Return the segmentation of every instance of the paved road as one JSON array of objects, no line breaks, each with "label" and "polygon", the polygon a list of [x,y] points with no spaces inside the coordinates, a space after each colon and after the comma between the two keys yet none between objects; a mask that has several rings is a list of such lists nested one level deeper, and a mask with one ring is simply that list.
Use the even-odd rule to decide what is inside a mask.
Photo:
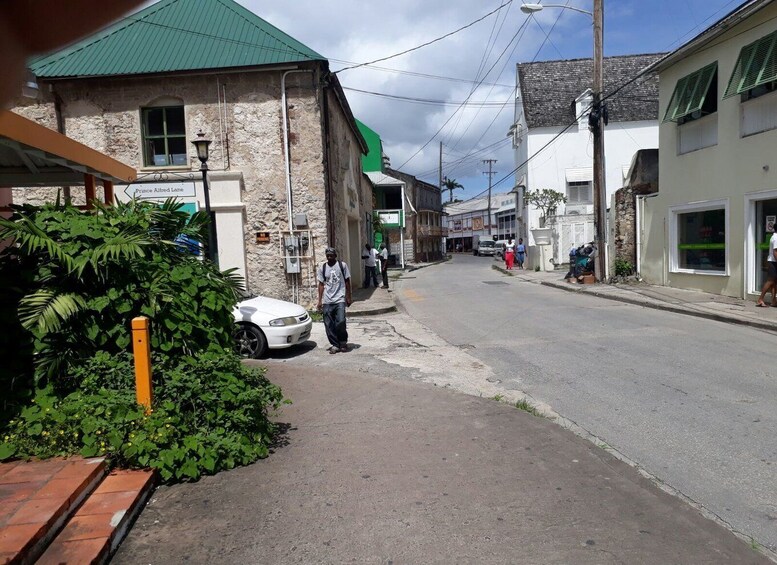
[{"label": "paved road", "polygon": [[777,448],[773,435],[777,425],[777,372],[774,368],[774,336],[760,331],[568,293],[517,280],[492,270],[492,259],[460,255],[451,262],[415,271],[394,286],[402,309],[451,344],[467,351],[494,372],[489,380],[506,391],[522,391],[583,428],[673,488],[772,550],[777,551]]}]

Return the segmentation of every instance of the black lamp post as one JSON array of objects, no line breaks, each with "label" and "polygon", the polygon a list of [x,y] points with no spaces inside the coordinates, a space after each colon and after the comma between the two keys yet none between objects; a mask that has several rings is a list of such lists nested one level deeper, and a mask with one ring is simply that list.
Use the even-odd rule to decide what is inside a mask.
[{"label": "black lamp post", "polygon": [[211,210],[209,192],[209,187],[207,175],[208,169],[207,162],[209,157],[208,152],[211,140],[207,139],[202,131],[197,132],[197,139],[191,142],[196,148],[198,158],[201,162],[201,169],[203,180],[203,187],[206,213],[209,219],[208,228],[208,238],[207,255],[211,262],[218,266],[218,258],[217,235],[215,219],[215,215]]}]

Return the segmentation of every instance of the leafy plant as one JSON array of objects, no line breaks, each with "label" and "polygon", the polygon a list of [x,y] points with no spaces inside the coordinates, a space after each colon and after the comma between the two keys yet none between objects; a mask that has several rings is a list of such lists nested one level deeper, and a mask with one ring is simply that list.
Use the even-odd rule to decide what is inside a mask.
[{"label": "leafy plant", "polygon": [[464,187],[454,179],[450,179],[445,177],[442,183],[442,190],[446,190],[449,191],[449,202],[453,202],[453,191],[457,189],[463,189]]},{"label": "leafy plant", "polygon": [[69,367],[99,351],[118,354],[129,350],[131,342],[130,319],[143,314],[151,320],[151,348],[172,354],[189,355],[212,347],[225,348],[231,345],[232,309],[242,282],[231,272],[220,272],[216,266],[191,254],[175,240],[182,236],[201,243],[206,236],[208,216],[200,211],[191,216],[181,209],[182,204],[171,199],[160,205],[137,201],[109,206],[98,205],[94,213],[84,213],[70,205],[51,204],[42,207],[20,206],[10,219],[0,219],[0,239],[12,238],[15,243],[0,253],[0,280],[9,281],[12,292],[0,304],[0,319],[14,319],[25,331],[20,344],[0,343],[6,347],[20,346],[25,362],[8,378],[24,380],[33,357],[35,381],[40,383],[67,371]]},{"label": "leafy plant", "polygon": [[541,210],[541,216],[544,223],[544,219],[554,214],[559,204],[567,202],[567,198],[563,193],[550,189],[537,189],[539,190],[528,191],[525,197],[526,201],[537,208]]},{"label": "leafy plant", "polygon": [[73,367],[67,378],[37,390],[33,399],[0,433],[0,460],[16,457],[41,457],[62,456],[78,453],[85,456],[108,456],[113,463],[123,467],[149,467],[157,470],[164,481],[196,480],[202,475],[247,464],[267,455],[276,429],[266,416],[284,402],[280,389],[265,379],[263,370],[245,367],[231,351],[209,351],[175,361],[165,355],[155,358],[153,411],[148,415],[136,402],[132,384],[134,379],[132,360],[129,354],[114,356],[101,352],[78,367]]},{"label": "leafy plant", "polygon": [[524,398],[520,400],[515,403],[515,407],[519,409],[529,413],[535,416],[540,416],[540,414],[536,407],[535,407]]},{"label": "leafy plant", "polygon": [[614,263],[615,273],[616,276],[628,276],[634,273],[634,268],[631,262],[623,259],[616,259]]}]

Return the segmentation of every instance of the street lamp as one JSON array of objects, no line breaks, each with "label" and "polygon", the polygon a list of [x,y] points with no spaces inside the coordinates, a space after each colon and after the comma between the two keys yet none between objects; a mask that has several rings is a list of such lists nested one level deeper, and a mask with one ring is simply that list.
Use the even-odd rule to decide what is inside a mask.
[{"label": "street lamp", "polygon": [[200,171],[202,172],[204,197],[205,203],[205,210],[209,220],[208,227],[208,240],[207,255],[211,262],[218,266],[218,259],[217,236],[215,218],[215,214],[211,211],[208,179],[207,175],[208,169],[207,163],[209,155],[209,145],[213,142],[206,138],[204,132],[200,131],[197,134],[197,139],[190,142],[195,146],[198,157],[201,163]]},{"label": "street lamp", "polygon": [[605,240],[605,216],[606,206],[605,197],[606,193],[604,169],[604,140],[603,133],[605,112],[602,111],[601,99],[603,88],[603,0],[593,0],[594,8],[593,13],[572,6],[554,5],[544,5],[536,3],[525,3],[521,5],[521,11],[528,14],[532,14],[548,7],[567,9],[587,14],[593,18],[594,53],[593,58],[593,99],[592,110],[589,116],[589,126],[592,130],[593,136],[593,182],[594,198],[595,238],[597,253],[595,261],[596,275],[599,280],[606,278],[606,269],[604,244]]}]

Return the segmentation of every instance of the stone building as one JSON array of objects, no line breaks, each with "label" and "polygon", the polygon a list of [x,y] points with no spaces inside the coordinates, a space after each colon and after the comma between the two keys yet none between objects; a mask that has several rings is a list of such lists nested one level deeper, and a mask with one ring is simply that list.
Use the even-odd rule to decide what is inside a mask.
[{"label": "stone building", "polygon": [[[193,211],[205,207],[202,177],[193,141],[201,131],[212,140],[208,162],[211,207],[216,217],[220,268],[234,268],[245,277],[248,291],[307,304],[315,301],[315,267],[324,261],[323,248],[332,244],[353,268],[354,284],[361,284],[360,249],[369,236],[372,211],[372,186],[362,173],[361,156],[367,149],[336,76],[329,72],[328,60],[231,0],[162,0],[71,46],[29,62],[43,92],[37,101],[20,100],[13,110],[138,169],[138,182],[116,188],[117,198],[135,197],[153,199],[176,195]],[[14,201],[52,199],[56,189],[14,194]]]}]

